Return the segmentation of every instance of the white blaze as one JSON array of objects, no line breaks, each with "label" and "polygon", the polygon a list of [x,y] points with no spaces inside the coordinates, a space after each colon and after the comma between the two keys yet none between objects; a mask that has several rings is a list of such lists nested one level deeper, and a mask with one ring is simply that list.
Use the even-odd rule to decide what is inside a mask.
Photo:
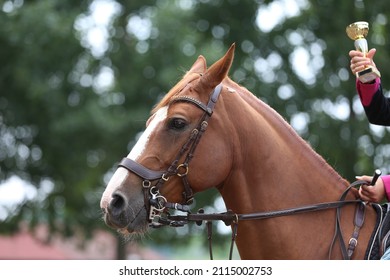
[{"label": "white blaze", "polygon": [[[167,115],[167,107],[163,107],[157,111],[148,126],[139,139],[128,155],[127,158],[131,159],[135,161],[142,155],[149,141],[150,137],[158,125],[163,121],[164,121]],[[111,199],[113,192],[120,186],[121,186],[126,179],[129,173],[129,171],[123,167],[119,167],[114,174],[110,180],[102,197],[101,204],[101,208],[106,208],[106,207]]]},{"label": "white blaze", "polygon": [[148,142],[151,135],[156,128],[160,122],[164,121],[167,115],[167,107],[163,107],[156,112],[152,120],[137,142],[135,146],[132,149],[127,158],[131,159],[135,161],[141,156]]}]

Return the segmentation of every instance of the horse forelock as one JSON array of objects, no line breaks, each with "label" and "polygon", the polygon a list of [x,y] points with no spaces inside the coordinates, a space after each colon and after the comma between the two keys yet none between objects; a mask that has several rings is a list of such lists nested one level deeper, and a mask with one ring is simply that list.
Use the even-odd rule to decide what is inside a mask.
[{"label": "horse forelock", "polygon": [[189,84],[197,80],[201,77],[201,73],[196,73],[190,72],[185,74],[183,78],[173,87],[172,87],[166,95],[161,99],[159,103],[156,104],[151,113],[152,114],[153,114],[163,107],[168,106],[172,99],[180,94],[183,89]]}]

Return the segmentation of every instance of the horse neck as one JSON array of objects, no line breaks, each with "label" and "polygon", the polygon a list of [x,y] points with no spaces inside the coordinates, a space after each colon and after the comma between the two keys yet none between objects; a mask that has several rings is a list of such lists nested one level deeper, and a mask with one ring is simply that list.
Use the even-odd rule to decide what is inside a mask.
[{"label": "horse neck", "polygon": [[[221,194],[228,209],[240,214],[262,212],[292,208],[319,203],[338,201],[349,184],[327,164],[291,127],[281,116],[246,90],[237,86],[232,82],[226,82],[227,86],[235,89],[236,93],[223,95],[224,107],[231,116],[231,124],[234,128],[229,127],[230,131],[235,131],[229,139],[233,139],[234,153],[232,167],[229,177],[220,189]],[[335,210],[331,210],[260,220],[248,220],[239,222],[236,244],[242,259],[328,259],[330,242],[334,234]],[[343,219],[341,227],[347,233],[351,233],[353,229],[354,206],[343,207]],[[365,246],[368,242],[372,225],[369,225],[365,233],[361,233],[359,244],[363,244],[355,255],[358,259],[364,257]],[[357,190],[353,189],[346,199],[355,199],[357,195]],[[339,250],[333,250],[331,258],[341,258]]]},{"label": "horse neck", "polygon": [[[227,86],[235,89],[236,93],[225,99],[225,105],[230,115],[235,116],[232,120],[235,127],[235,154],[231,175],[220,191],[228,208],[237,208],[232,210],[239,212],[250,212],[293,207],[321,202],[338,200],[342,192],[346,187],[348,183],[337,174],[291,127],[280,115],[245,89],[240,87],[228,79]],[[290,199],[281,199],[286,196]]]}]

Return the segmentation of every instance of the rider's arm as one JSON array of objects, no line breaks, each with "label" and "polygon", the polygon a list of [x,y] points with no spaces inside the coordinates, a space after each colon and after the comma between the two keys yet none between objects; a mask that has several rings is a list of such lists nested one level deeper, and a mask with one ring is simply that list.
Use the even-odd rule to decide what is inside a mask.
[{"label": "rider's arm", "polygon": [[390,98],[384,96],[383,94],[382,87],[380,83],[380,79],[376,79],[373,84],[364,84],[360,82],[357,82],[357,89],[362,103],[367,117],[370,123],[380,125],[390,126]]},{"label": "rider's arm", "polygon": [[364,107],[365,106],[369,106],[371,102],[373,97],[380,87],[380,78],[376,78],[373,83],[363,83],[356,79],[356,88],[358,92],[361,101]]}]

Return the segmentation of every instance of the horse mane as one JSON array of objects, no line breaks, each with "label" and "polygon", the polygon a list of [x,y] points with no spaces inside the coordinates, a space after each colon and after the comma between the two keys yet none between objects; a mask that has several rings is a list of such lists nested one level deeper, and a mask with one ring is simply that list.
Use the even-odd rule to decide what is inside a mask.
[{"label": "horse mane", "polygon": [[237,92],[240,93],[241,98],[250,106],[258,112],[263,115],[265,114],[277,124],[282,127],[281,132],[288,134],[289,139],[299,144],[302,150],[300,151],[312,159],[317,164],[326,171],[339,180],[344,182],[345,185],[349,183],[338,173],[331,167],[327,161],[310,146],[308,142],[303,139],[293,128],[277,111],[267,104],[260,99],[247,89],[239,85],[230,79],[228,79],[230,84],[234,85],[238,88]]}]

